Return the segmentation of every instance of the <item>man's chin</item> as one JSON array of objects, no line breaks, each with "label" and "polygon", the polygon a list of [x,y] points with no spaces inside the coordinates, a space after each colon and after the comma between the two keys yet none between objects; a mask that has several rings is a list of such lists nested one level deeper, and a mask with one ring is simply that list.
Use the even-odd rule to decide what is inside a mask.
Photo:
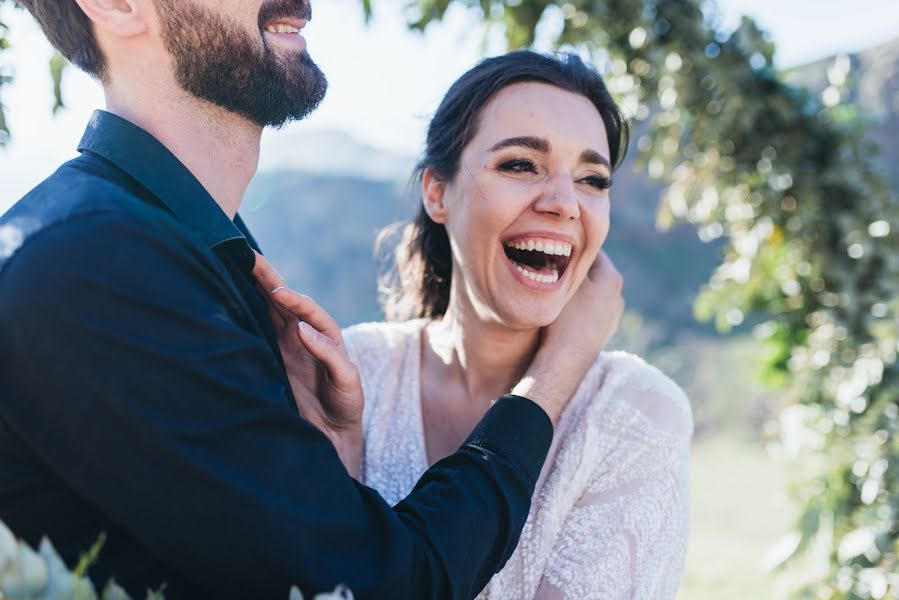
[{"label": "man's chin", "polygon": [[[305,118],[319,106],[327,88],[327,80],[307,52],[305,39],[299,34],[271,33],[263,30],[261,38],[258,31],[249,32],[216,12],[189,0],[158,0],[168,9],[160,12],[163,39],[175,65],[177,79],[182,89],[194,96],[241,116],[262,127],[279,127],[288,122]],[[200,36],[198,30],[209,34]]]},{"label": "man's chin", "polygon": [[279,69],[268,69],[269,76],[259,77],[252,83],[230,97],[220,104],[248,118],[261,127],[279,128],[288,123],[304,119],[318,108],[327,91],[327,80],[322,72],[306,52],[289,52],[289,56],[283,56],[281,51],[270,48],[270,57],[278,56]]}]

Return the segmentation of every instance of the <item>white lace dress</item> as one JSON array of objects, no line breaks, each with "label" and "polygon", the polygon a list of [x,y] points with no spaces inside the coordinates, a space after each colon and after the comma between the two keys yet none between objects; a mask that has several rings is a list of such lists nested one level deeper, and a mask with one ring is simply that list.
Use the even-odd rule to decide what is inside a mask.
[{"label": "white lace dress", "polygon": [[[688,530],[688,463],[693,426],[690,406],[682,390],[661,372],[633,355],[621,352],[603,352],[584,379],[556,428],[554,440],[534,495],[531,509],[518,546],[504,568],[493,577],[479,598],[520,600],[527,599],[672,599],[676,594],[685,559]],[[357,325],[344,332],[349,355],[360,368],[366,402],[364,417],[365,439],[363,482],[376,489],[393,505],[409,494],[427,466],[420,397],[421,336],[425,320]]]}]

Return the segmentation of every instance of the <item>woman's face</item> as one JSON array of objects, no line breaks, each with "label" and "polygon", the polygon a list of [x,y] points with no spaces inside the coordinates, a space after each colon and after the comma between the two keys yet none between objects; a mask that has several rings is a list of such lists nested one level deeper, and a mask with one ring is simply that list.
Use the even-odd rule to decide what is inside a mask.
[{"label": "woman's face", "polygon": [[610,154],[605,126],[594,105],[585,97],[545,84],[528,82],[505,87],[482,109],[477,133],[463,151],[459,170],[453,181],[441,183],[427,173],[424,181],[425,205],[432,218],[446,226],[453,254],[453,285],[481,318],[516,329],[543,327],[554,321],[578,288],[606,238],[609,228],[609,188],[611,181]]}]

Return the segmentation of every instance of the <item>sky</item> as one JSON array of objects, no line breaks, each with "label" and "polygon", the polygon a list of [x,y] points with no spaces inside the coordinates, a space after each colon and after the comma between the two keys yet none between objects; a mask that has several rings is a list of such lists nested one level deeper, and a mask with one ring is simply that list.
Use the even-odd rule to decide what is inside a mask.
[{"label": "sky", "polygon": [[[307,120],[264,135],[260,170],[272,163],[265,150],[280,136],[318,131],[342,131],[371,146],[409,155],[417,154],[422,145],[427,119],[451,83],[486,53],[495,54],[504,50],[501,39],[486,37],[475,12],[458,6],[451,8],[445,22],[430,26],[423,35],[406,29],[399,0],[375,0],[375,19],[365,26],[360,0],[314,0],[314,19],[304,32],[310,53],[328,76],[331,85],[321,108]],[[10,27],[12,47],[0,55],[13,84],[3,87],[3,101],[13,140],[0,154],[0,213],[54,170],[57,165],[74,156],[77,143],[92,110],[103,107],[103,96],[98,84],[75,69],[67,70],[62,86],[67,108],[52,117],[52,93],[47,64],[51,49],[27,13],[5,8],[0,16]],[[718,0],[723,29],[732,29],[746,13],[770,33],[777,47],[776,63],[785,68],[837,53],[858,51],[899,36],[899,0]]]}]

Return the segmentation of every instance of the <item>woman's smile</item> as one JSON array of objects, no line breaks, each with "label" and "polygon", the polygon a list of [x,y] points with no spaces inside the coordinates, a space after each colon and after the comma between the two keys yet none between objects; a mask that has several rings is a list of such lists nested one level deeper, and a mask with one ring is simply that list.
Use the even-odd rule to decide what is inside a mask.
[{"label": "woman's smile", "polygon": [[516,235],[503,241],[502,245],[506,263],[509,267],[515,279],[528,288],[541,291],[554,291],[561,288],[564,277],[576,247],[574,242],[566,236],[545,232],[530,232]]}]

